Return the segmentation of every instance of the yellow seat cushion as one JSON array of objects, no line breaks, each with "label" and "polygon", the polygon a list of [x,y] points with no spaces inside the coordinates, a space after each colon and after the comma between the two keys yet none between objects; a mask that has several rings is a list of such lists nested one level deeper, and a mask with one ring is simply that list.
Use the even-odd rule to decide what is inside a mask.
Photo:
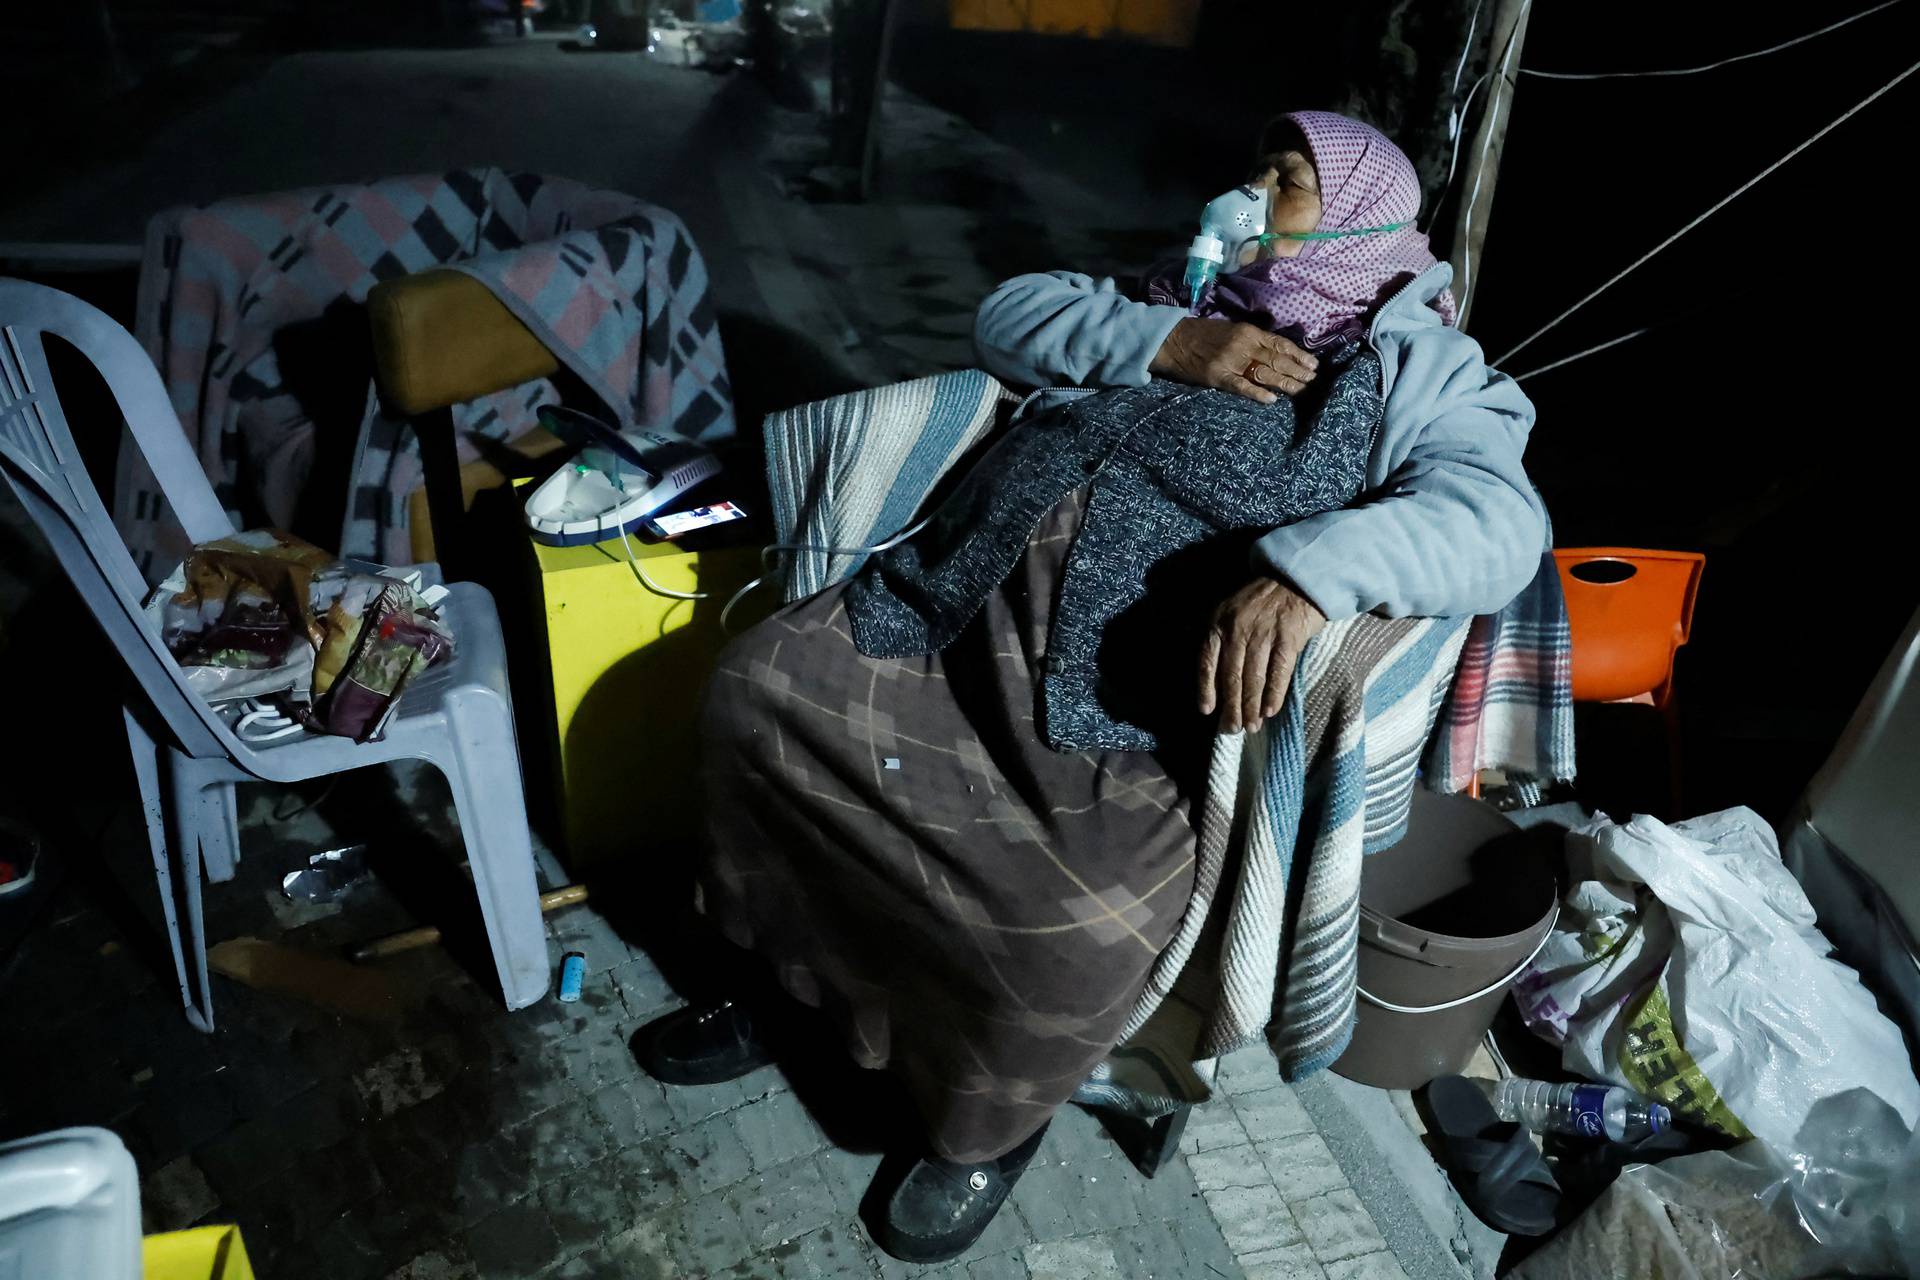
[{"label": "yellow seat cushion", "polygon": [[555,374],[560,365],[550,350],[480,281],[460,271],[435,269],[380,283],[371,290],[367,301],[376,381],[383,399],[393,411],[409,418]]}]

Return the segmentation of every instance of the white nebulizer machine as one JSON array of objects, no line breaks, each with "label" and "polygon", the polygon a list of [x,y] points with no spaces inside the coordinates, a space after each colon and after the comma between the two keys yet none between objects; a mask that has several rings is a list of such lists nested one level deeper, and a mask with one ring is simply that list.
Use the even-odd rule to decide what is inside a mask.
[{"label": "white nebulizer machine", "polygon": [[1203,290],[1216,279],[1223,264],[1231,260],[1236,267],[1247,243],[1258,240],[1267,228],[1270,191],[1242,184],[1205,205],[1200,220],[1200,229],[1189,248],[1184,279],[1187,300],[1190,308],[1197,306]]},{"label": "white nebulizer machine", "polygon": [[[723,470],[718,456],[693,441],[656,432],[623,433],[592,416],[551,404],[538,410],[540,423],[562,439],[582,447],[572,459],[535,488],[525,503],[524,518],[532,539],[555,547],[619,541],[638,581],[647,590],[671,599],[694,601],[710,599],[708,592],[673,590],[650,578],[628,535],[638,532],[666,540],[694,529],[745,518],[747,513],[733,502],[715,502],[694,511],[655,515]],[[872,545],[854,546],[778,543],[762,548],[763,573],[736,591],[720,611],[720,626],[729,633],[732,611],[747,595],[767,581],[773,555],[784,552],[861,555],[883,552],[906,540],[934,519],[931,513],[910,528]]]},{"label": "white nebulizer machine", "polygon": [[548,405],[540,411],[541,424],[570,442],[584,445],[574,459],[536,487],[525,503],[524,518],[533,539],[552,546],[577,546],[623,537],[643,526],[657,511],[721,471],[721,462],[711,451],[685,438],[648,430],[626,435],[586,414]]}]

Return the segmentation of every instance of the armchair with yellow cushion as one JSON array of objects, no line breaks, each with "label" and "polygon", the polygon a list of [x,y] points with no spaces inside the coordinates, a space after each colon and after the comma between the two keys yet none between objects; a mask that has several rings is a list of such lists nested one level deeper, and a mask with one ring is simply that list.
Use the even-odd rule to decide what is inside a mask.
[{"label": "armchair with yellow cushion", "polygon": [[538,460],[563,448],[565,442],[539,427],[508,443],[502,455],[459,464],[452,406],[557,373],[561,366],[551,351],[478,279],[456,270],[434,269],[384,282],[371,289],[367,303],[377,387],[388,409],[411,419],[419,439],[424,483],[409,499],[409,527],[414,561],[439,560],[450,579],[469,577],[474,566],[467,518],[479,493],[507,486],[515,477],[530,474]]},{"label": "armchair with yellow cushion", "polygon": [[[496,522],[473,520],[476,498],[540,471],[540,461],[571,446],[538,427],[483,460],[458,463],[452,406],[559,372],[554,354],[479,281],[459,271],[440,269],[383,282],[368,295],[376,381],[387,410],[411,418],[419,438],[425,485],[409,499],[411,550],[416,561],[439,560],[449,580],[478,578],[495,592],[509,637],[516,689],[547,694],[519,699],[519,710],[539,720],[522,726],[521,742],[547,744],[530,762],[547,771],[571,868],[590,873],[634,851],[633,814],[644,811],[649,842],[685,838],[693,823],[695,727],[700,696],[726,634],[719,623],[722,604],[760,568],[754,545],[689,550],[676,542],[641,546],[622,541],[564,548],[536,544],[516,526],[506,535]],[[504,555],[503,535],[515,540],[516,550]]]}]

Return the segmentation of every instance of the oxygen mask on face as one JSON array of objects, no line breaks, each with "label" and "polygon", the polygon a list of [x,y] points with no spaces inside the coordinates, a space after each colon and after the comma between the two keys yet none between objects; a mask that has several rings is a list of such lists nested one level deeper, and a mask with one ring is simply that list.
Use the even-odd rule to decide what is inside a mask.
[{"label": "oxygen mask on face", "polygon": [[1203,290],[1215,281],[1223,264],[1230,260],[1237,266],[1248,243],[1259,239],[1267,226],[1270,191],[1242,184],[1209,202],[1202,211],[1199,231],[1190,244],[1184,278],[1185,291],[1190,309],[1197,309]]},{"label": "oxygen mask on face", "polygon": [[1409,220],[1373,226],[1299,232],[1268,232],[1271,190],[1243,184],[1211,200],[1202,211],[1199,231],[1189,246],[1184,279],[1185,294],[1190,310],[1197,311],[1204,290],[1215,282],[1223,266],[1230,263],[1235,269],[1246,264],[1250,247],[1256,252],[1281,241],[1313,242],[1395,232],[1412,225]]}]

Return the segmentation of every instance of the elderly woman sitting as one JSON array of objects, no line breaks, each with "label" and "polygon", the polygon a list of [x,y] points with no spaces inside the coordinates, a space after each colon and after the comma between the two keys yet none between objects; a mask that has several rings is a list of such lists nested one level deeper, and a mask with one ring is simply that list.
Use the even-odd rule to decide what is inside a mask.
[{"label": "elderly woman sitting", "polygon": [[[984,366],[1006,382],[1047,389],[909,541],[871,559],[853,580],[785,610],[725,651],[703,725],[712,847],[701,877],[702,908],[731,941],[760,954],[786,992],[830,1015],[858,1063],[899,1072],[925,1121],[919,1162],[884,1201],[881,1244],[918,1262],[958,1255],[980,1234],[1035,1151],[1050,1117],[1106,1054],[1193,892],[1196,836],[1190,816],[1215,732],[1253,731],[1278,712],[1302,646],[1329,619],[1363,614],[1459,616],[1497,611],[1533,578],[1544,539],[1544,514],[1520,464],[1533,407],[1452,323],[1449,275],[1413,226],[1419,190],[1410,162],[1378,131],[1335,115],[1300,112],[1275,125],[1252,181],[1269,193],[1269,226],[1190,309],[1177,273],[1151,278],[1140,301],[1080,274],[1027,275],[1004,283],[980,308],[975,335]],[[665,1082],[714,1082],[762,1065],[767,1002],[744,998],[669,1014],[642,1037],[642,1061]]]}]

